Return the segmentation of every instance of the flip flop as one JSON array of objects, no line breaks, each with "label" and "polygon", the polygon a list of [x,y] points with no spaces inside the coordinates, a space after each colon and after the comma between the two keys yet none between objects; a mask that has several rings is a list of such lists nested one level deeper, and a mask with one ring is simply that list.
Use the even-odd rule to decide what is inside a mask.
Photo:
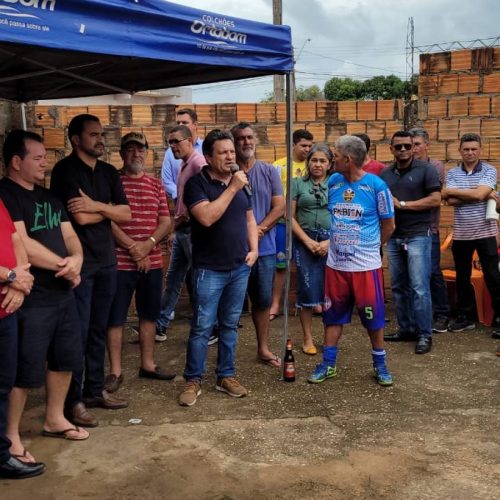
[{"label": "flip flop", "polygon": [[42,436],[46,437],[63,439],[75,441],[85,440],[89,438],[89,433],[83,437],[75,437],[70,433],[75,432],[79,433],[85,430],[77,426],[76,426],[60,431],[53,431],[55,432],[44,430],[42,432]]},{"label": "flip flop", "polygon": [[315,355],[317,354],[317,350],[316,346],[313,345],[313,346],[307,348],[303,347],[302,346],[302,350],[305,354],[310,355]]},{"label": "flip flop", "polygon": [[258,361],[263,364],[276,368],[280,368],[281,364],[281,359],[276,355],[271,356],[273,357],[268,358],[264,358],[258,357]]},{"label": "flip flop", "polygon": [[[15,458],[24,463],[35,463],[36,461],[33,456],[33,461],[30,460],[28,456],[29,451],[27,449],[23,448],[23,453],[21,454],[15,454],[11,453],[11,456]],[[22,460],[23,458],[27,460]]]}]

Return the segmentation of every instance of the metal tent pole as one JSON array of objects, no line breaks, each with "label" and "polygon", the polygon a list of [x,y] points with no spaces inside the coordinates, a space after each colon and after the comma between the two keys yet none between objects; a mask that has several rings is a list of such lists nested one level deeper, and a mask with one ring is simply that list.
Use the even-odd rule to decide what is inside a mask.
[{"label": "metal tent pole", "polygon": [[[292,141],[293,126],[292,103],[292,73],[287,73],[285,78],[286,96],[286,134],[287,170],[286,193],[286,257],[287,261],[285,285],[283,296],[283,314],[284,318],[282,340],[282,361],[286,350],[286,344],[288,336],[288,309],[290,285],[290,267],[292,247],[292,240],[291,189],[292,178],[293,174]],[[281,381],[284,377],[284,363],[281,364]]]}]

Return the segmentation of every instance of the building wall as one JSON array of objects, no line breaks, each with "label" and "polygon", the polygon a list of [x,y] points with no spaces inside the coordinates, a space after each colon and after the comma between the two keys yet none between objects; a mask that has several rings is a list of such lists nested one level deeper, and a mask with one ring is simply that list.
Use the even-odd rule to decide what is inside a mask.
[{"label": "building wall", "polygon": [[[456,165],[460,158],[458,150],[460,136],[467,132],[478,132],[483,138],[483,158],[500,170],[500,48],[486,48],[420,55],[419,94],[411,106],[417,110],[412,116],[413,125],[421,125],[428,130],[431,140],[430,156],[445,162],[447,170]],[[119,144],[121,135],[133,130],[142,130],[147,136],[150,146],[148,170],[158,176],[165,151],[165,136],[175,124],[175,105],[99,105],[71,107],[63,106],[31,106],[28,110],[28,126],[43,135],[48,152],[50,166],[70,152],[70,146],[67,136],[67,125],[73,116],[82,113],[90,113],[98,116],[106,130],[107,155],[105,159],[116,166],[120,167]],[[293,109],[293,128],[307,128],[314,136],[316,142],[325,142],[332,145],[340,135],[361,132],[367,133],[372,140],[371,156],[384,163],[393,160],[388,145],[393,132],[404,128],[405,107],[402,100],[381,100],[377,101],[344,101],[296,102]],[[203,137],[213,128],[228,128],[240,121],[246,121],[255,125],[259,138],[258,157],[270,162],[285,155],[285,133],[286,111],[284,103],[269,103],[241,104],[222,103],[218,104],[185,104],[197,111],[199,119],[199,135]],[[443,207],[441,223],[443,239],[450,230],[453,216],[450,207]],[[445,266],[452,263],[448,251],[444,260]]]}]

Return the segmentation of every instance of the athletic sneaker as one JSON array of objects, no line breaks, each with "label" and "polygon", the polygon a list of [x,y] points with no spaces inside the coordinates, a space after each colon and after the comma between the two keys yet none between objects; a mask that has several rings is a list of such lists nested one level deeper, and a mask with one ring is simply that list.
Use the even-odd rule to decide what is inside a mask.
[{"label": "athletic sneaker", "polygon": [[495,318],[492,325],[493,329],[492,330],[492,338],[496,339],[500,339],[500,318]]},{"label": "athletic sneaker", "polygon": [[[167,340],[166,327],[161,327],[156,326],[155,341],[158,342],[163,342]],[[131,326],[131,328],[138,336],[139,334],[139,327],[137,326]]]},{"label": "athletic sneaker", "polygon": [[178,401],[180,406],[191,406],[195,404],[197,400],[197,398],[201,393],[201,385],[199,380],[195,379],[186,382],[182,391],[179,396]]},{"label": "athletic sneaker", "polygon": [[459,316],[452,322],[451,322],[448,328],[450,332],[459,332],[473,330],[476,328],[476,324],[464,316]]},{"label": "athletic sneaker", "polygon": [[448,319],[446,316],[442,315],[436,315],[436,316],[433,322],[432,331],[438,333],[444,333],[448,331]]},{"label": "athletic sneaker", "polygon": [[157,342],[163,342],[167,340],[166,327],[158,327],[157,325],[156,329],[155,340]]},{"label": "athletic sneaker", "polygon": [[223,378],[218,378],[216,384],[216,390],[223,392],[233,397],[239,398],[247,396],[248,392],[246,388],[239,383],[235,378],[231,377],[225,377]]},{"label": "athletic sneaker", "polygon": [[215,344],[218,342],[219,338],[218,332],[216,331],[214,331],[210,336],[208,341],[208,345],[210,346]]},{"label": "athletic sneaker", "polygon": [[316,364],[316,367],[312,375],[308,379],[308,383],[323,383],[326,379],[334,377],[337,375],[337,371],[336,366],[331,366],[324,363]]},{"label": "athletic sneaker", "polygon": [[393,383],[393,378],[386,365],[384,365],[386,364],[378,366],[374,366],[374,375],[377,380],[378,384],[382,386],[391,386]]}]

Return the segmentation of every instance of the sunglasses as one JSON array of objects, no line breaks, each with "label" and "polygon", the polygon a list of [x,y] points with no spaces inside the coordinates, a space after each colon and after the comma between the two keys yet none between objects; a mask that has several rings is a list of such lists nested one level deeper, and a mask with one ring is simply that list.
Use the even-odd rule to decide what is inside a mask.
[{"label": "sunglasses", "polygon": [[168,141],[168,145],[172,146],[173,145],[177,145],[182,142],[188,139],[189,138],[185,138],[180,140],[176,139],[173,139]]},{"label": "sunglasses", "polygon": [[397,144],[393,145],[393,147],[396,151],[407,150],[411,150],[413,146],[411,143],[404,143],[402,144]]}]

